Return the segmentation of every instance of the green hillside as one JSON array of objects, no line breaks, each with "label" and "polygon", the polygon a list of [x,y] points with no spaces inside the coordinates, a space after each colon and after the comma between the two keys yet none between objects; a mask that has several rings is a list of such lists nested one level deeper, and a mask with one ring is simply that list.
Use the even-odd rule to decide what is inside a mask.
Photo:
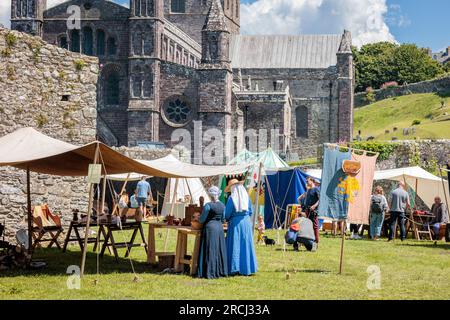
[{"label": "green hillside", "polygon": [[[431,94],[416,94],[404,96],[383,100],[364,107],[355,109],[354,124],[354,137],[361,129],[361,135],[364,140],[372,136],[377,140],[386,141],[395,138],[399,140],[428,139],[450,138],[450,94],[443,95]],[[403,133],[403,128],[416,128],[416,133],[405,136]],[[415,120],[420,121],[420,124],[412,125]],[[446,102],[444,108],[442,108],[442,101]],[[397,131],[393,130],[397,127]]]}]

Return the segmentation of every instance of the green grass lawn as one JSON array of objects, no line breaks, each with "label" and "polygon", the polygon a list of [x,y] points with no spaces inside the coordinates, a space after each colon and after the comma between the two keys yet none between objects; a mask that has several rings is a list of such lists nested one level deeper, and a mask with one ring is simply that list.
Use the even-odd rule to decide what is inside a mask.
[{"label": "green grass lawn", "polygon": [[[364,107],[355,109],[354,126],[354,137],[361,129],[363,138],[373,136],[377,140],[383,141],[390,140],[394,137],[400,140],[425,139],[429,139],[450,138],[450,95],[426,94],[415,94],[383,100]],[[413,128],[412,124],[414,120],[419,120],[422,124],[413,126],[416,128],[416,135],[403,136],[403,128]],[[441,100],[445,100],[445,108],[441,107]],[[393,131],[394,127],[398,128],[397,132]],[[389,134],[384,133],[389,129]]]},{"label": "green grass lawn", "polygon": [[[450,299],[450,245],[445,243],[419,242],[409,240],[404,243],[399,241],[394,243],[350,240],[345,242],[345,262],[343,275],[338,274],[339,265],[340,239],[323,235],[318,253],[294,252],[290,246],[285,253],[280,246],[271,247],[257,246],[257,252],[259,271],[254,277],[233,277],[216,280],[205,280],[179,274],[160,274],[145,263],[146,257],[142,248],[134,248],[131,255],[139,280],[135,283],[129,260],[123,259],[118,263],[107,254],[99,264],[100,274],[96,274],[96,255],[90,251],[87,260],[87,275],[83,278],[80,290],[68,290],[66,283],[67,279],[66,270],[69,265],[79,265],[81,255],[78,247],[71,247],[67,254],[53,249],[44,249],[37,251],[35,258],[44,259],[48,264],[47,268],[37,271],[17,271],[0,272],[0,299],[137,299],[298,299]],[[369,290],[366,285],[369,275],[366,269],[373,264],[381,269],[381,290]],[[174,249],[175,233],[170,236],[170,249]],[[164,236],[158,239],[158,248],[162,249]],[[277,238],[277,231],[268,231],[272,238]],[[115,240],[123,240],[119,234]],[[119,252],[123,258],[124,250]],[[289,271],[289,280],[285,278]]]}]

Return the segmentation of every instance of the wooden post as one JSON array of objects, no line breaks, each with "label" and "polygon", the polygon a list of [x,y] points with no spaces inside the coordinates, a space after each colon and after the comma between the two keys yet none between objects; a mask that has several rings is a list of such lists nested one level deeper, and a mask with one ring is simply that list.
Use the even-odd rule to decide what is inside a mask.
[{"label": "wooden post", "polygon": [[30,174],[30,170],[28,166],[27,168],[27,179],[26,177],[27,185],[27,207],[28,227],[28,252],[31,256],[33,250],[32,249],[32,227],[33,223],[32,221],[33,217],[32,215],[31,198],[31,191]]},{"label": "wooden post", "polygon": [[[128,173],[128,174],[124,183],[122,186],[119,196],[119,200],[120,202],[120,198],[121,194],[125,191],[131,173]],[[111,214],[112,215],[113,215],[117,212],[119,208],[119,205],[118,201],[117,204],[115,200],[113,197],[114,208]]]},{"label": "wooden post", "polygon": [[[84,273],[86,257],[88,242],[89,234],[90,220],[93,204],[94,184],[90,183],[89,188],[89,201],[88,206],[87,219],[85,231],[84,245],[83,248],[81,266],[81,270],[80,277],[83,277]],[[97,143],[95,151],[94,160],[94,164],[98,164],[99,150],[99,144]]]},{"label": "wooden post", "polygon": [[[446,191],[445,186],[444,180],[442,172],[443,172],[443,170],[441,166],[439,166],[439,168],[441,179],[442,184],[443,188],[444,196],[446,204],[447,212],[449,212],[449,205]],[[449,190],[450,192],[450,187]]]},{"label": "wooden post", "polygon": [[344,219],[342,222],[341,220],[341,230],[342,238],[341,243],[340,260],[339,274],[342,274],[343,270],[343,263],[344,249],[345,237],[344,226],[346,222]]},{"label": "wooden post", "polygon": [[[173,214],[174,209],[176,200],[177,191],[179,182],[179,178],[176,178],[174,192],[172,199],[171,207],[169,215],[172,216]],[[169,238],[169,233],[170,229],[167,229],[165,238],[164,247],[164,252],[166,252]],[[169,193],[170,191],[170,185],[169,186]],[[170,183],[170,179],[169,182]]]},{"label": "wooden post", "polygon": [[186,177],[185,179],[184,179],[189,192],[190,196],[191,199],[189,204],[194,204],[194,199],[191,189],[189,185],[188,180]]},{"label": "wooden post", "polygon": [[256,219],[259,214],[259,196],[261,189],[261,181],[262,169],[263,165],[261,161],[259,164],[258,174],[257,191],[255,201],[255,206],[254,204],[255,210],[254,208],[255,212],[253,214],[253,223],[252,228],[253,234],[255,230]]}]

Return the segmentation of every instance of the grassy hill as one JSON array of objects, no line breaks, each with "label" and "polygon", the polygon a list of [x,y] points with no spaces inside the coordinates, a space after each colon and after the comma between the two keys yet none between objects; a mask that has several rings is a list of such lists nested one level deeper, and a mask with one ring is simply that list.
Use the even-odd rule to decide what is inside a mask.
[{"label": "grassy hill", "polygon": [[[404,96],[383,100],[364,107],[355,109],[354,124],[354,135],[355,137],[360,129],[364,140],[371,136],[380,141],[392,140],[394,137],[400,140],[427,139],[436,139],[443,138],[450,139],[450,92],[445,95],[432,94],[416,94]],[[403,136],[403,128],[415,128],[417,132],[413,135]],[[421,121],[419,125],[412,125],[415,120]],[[445,101],[445,107],[441,108],[441,101]],[[394,128],[399,129],[394,132]]]}]

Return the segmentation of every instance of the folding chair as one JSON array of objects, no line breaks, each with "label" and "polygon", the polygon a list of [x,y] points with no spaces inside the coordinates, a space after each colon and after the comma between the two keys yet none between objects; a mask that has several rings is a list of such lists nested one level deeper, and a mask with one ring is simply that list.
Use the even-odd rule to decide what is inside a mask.
[{"label": "folding chair", "polygon": [[[32,249],[37,248],[35,247],[42,248],[41,243],[45,242],[49,242],[47,248],[51,248],[55,244],[60,250],[61,247],[57,240],[60,235],[63,231],[60,217],[54,214],[52,214],[47,204],[43,204],[45,205],[35,206],[33,212],[33,221],[32,236],[33,240]],[[47,235],[50,237],[43,237]]]}]

